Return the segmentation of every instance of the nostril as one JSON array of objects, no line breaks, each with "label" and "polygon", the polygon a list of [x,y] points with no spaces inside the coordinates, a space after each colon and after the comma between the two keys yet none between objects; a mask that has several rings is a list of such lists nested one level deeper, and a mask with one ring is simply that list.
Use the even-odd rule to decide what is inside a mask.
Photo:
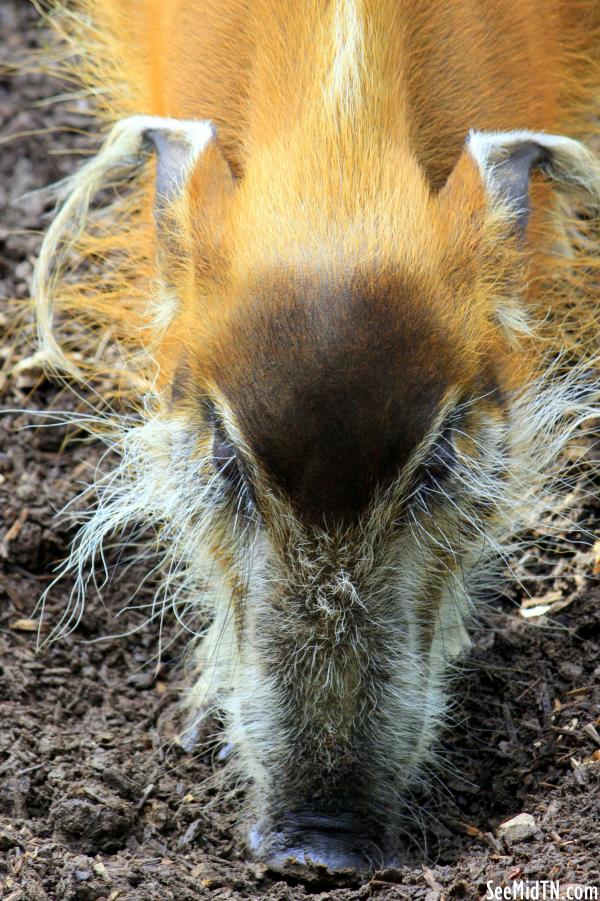
[{"label": "nostril", "polygon": [[357,828],[357,824],[352,817],[336,817],[308,814],[301,814],[288,818],[280,828],[263,835],[258,826],[251,834],[251,844],[254,852],[270,870],[306,881],[351,879],[368,873],[383,866],[384,858],[379,845],[367,834]]}]

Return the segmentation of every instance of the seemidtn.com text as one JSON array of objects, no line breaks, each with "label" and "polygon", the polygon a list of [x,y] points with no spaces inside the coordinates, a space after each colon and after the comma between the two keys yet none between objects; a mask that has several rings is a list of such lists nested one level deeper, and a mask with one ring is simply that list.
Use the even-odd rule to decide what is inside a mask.
[{"label": "seemidtn.com text", "polygon": [[486,899],[493,901],[600,901],[600,886],[575,883],[561,883],[557,880],[514,881],[506,885],[496,885],[491,880],[486,883],[487,888]]}]

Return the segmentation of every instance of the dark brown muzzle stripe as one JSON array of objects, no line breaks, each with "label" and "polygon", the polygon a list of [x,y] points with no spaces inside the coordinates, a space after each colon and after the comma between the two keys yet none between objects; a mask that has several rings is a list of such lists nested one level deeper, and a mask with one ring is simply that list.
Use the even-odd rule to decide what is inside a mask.
[{"label": "dark brown muzzle stripe", "polygon": [[299,515],[332,521],[357,517],[369,505],[376,487],[386,487],[396,478],[431,424],[460,364],[442,323],[433,321],[421,300],[419,285],[408,285],[404,276],[378,276],[354,277],[346,288],[326,279],[307,278],[295,285],[289,276],[255,285],[233,324],[227,342],[241,349],[233,362],[228,354],[215,364],[216,379],[258,464],[291,500]]}]

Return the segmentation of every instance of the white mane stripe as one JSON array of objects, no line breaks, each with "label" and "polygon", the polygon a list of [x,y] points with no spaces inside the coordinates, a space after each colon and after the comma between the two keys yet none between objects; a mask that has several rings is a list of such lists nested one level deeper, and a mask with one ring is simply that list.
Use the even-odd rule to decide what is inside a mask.
[{"label": "white mane stripe", "polygon": [[359,7],[362,0],[337,0],[333,14],[332,29],[333,58],[330,78],[325,87],[325,101],[330,106],[337,106],[344,112],[352,111],[361,95],[362,70],[364,61],[364,24]]}]

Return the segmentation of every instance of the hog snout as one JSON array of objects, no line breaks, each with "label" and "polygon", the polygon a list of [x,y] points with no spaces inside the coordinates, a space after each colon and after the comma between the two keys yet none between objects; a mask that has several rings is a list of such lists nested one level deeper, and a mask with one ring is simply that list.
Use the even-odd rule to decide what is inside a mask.
[{"label": "hog snout", "polygon": [[382,867],[386,863],[385,856],[364,819],[352,814],[333,814],[310,811],[290,813],[277,824],[272,824],[268,827],[260,823],[251,831],[250,842],[253,853],[271,870],[306,881],[335,880],[352,879]]}]

